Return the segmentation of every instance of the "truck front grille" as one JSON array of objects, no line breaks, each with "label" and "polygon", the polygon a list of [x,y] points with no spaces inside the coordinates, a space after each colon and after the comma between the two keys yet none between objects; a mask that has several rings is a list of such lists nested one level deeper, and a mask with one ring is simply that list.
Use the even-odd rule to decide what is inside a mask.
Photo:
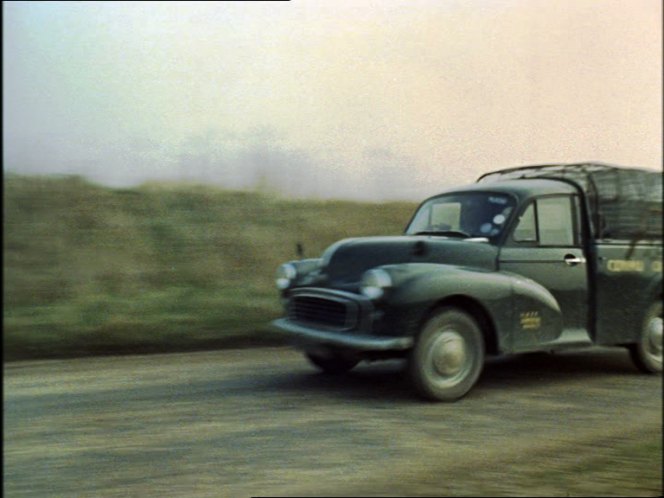
[{"label": "truck front grille", "polygon": [[352,301],[336,297],[305,295],[296,295],[291,298],[288,307],[288,318],[293,321],[320,325],[336,329],[343,330],[352,329],[357,325],[358,317],[358,306]]}]

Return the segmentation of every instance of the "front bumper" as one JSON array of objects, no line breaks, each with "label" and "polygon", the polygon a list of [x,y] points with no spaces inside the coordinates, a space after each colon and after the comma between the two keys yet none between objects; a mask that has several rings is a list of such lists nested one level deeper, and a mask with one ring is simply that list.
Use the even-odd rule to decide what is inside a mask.
[{"label": "front bumper", "polygon": [[303,344],[336,346],[361,351],[397,351],[406,350],[412,347],[414,342],[412,337],[382,337],[363,334],[352,334],[334,331],[325,331],[299,324],[294,323],[285,318],[272,321],[271,325],[274,330],[287,334],[297,342]]}]

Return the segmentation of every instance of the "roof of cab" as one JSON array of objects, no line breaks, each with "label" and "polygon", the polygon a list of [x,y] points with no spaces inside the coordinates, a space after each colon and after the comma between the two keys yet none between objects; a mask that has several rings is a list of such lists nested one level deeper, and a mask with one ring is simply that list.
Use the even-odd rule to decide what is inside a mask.
[{"label": "roof of cab", "polygon": [[476,183],[455,188],[448,189],[431,197],[436,197],[455,192],[492,192],[516,195],[520,200],[535,196],[557,194],[571,194],[579,192],[574,186],[566,181],[549,179],[516,179],[496,182]]}]

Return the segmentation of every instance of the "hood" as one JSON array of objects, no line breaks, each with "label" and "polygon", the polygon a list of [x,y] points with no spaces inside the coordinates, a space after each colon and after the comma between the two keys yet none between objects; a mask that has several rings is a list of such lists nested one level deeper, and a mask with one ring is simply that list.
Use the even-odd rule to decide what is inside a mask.
[{"label": "hood", "polygon": [[331,283],[345,283],[358,282],[365,271],[383,265],[405,263],[440,263],[492,270],[496,269],[497,248],[485,241],[459,239],[436,236],[395,236],[393,237],[368,237],[342,240],[329,247],[323,254],[323,271]]}]

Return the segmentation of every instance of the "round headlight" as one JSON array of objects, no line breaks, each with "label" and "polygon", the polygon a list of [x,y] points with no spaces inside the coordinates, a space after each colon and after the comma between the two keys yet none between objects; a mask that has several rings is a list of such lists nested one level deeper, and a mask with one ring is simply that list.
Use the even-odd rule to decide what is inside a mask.
[{"label": "round headlight", "polygon": [[289,263],[285,263],[280,266],[277,270],[276,275],[276,285],[278,289],[283,290],[288,288],[297,275],[297,271],[294,265]]},{"label": "round headlight", "polygon": [[384,294],[384,290],[392,286],[392,279],[387,271],[379,269],[369,270],[363,275],[360,290],[363,295],[371,299],[378,299]]}]

